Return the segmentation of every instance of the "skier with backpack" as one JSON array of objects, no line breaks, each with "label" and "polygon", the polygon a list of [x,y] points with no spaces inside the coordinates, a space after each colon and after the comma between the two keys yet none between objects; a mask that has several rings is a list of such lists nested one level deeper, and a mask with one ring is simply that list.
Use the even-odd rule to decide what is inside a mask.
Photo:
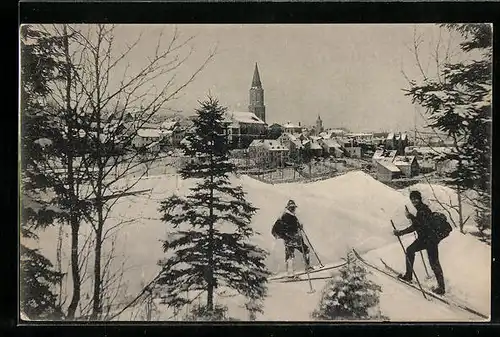
[{"label": "skier with backpack", "polygon": [[306,270],[311,270],[309,252],[309,247],[304,242],[301,232],[303,228],[302,224],[299,221],[295,213],[297,206],[293,200],[289,200],[283,213],[276,221],[272,229],[272,234],[275,239],[280,239],[284,240],[285,248],[285,254],[286,272],[289,277],[293,277],[295,270],[294,262],[295,255],[294,251],[297,250],[303,254],[306,266]]},{"label": "skier with backpack", "polygon": [[409,196],[411,202],[417,211],[416,215],[411,214],[405,206],[405,215],[411,222],[410,226],[402,230],[394,230],[394,235],[401,236],[415,231],[419,236],[406,250],[406,272],[403,276],[401,273],[398,277],[404,281],[411,282],[413,274],[413,266],[416,252],[424,250],[427,250],[429,263],[435,275],[438,286],[431,291],[442,296],[445,292],[445,285],[443,273],[440,263],[439,258],[438,246],[441,240],[448,236],[452,229],[444,215],[437,212],[432,212],[428,206],[422,202],[422,197],[420,192],[416,191],[411,191]]}]

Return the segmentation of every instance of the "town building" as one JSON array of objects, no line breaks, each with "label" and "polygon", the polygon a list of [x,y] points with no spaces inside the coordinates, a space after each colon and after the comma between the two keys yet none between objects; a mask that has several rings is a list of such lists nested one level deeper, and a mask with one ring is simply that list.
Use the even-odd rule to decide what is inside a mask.
[{"label": "town building", "polygon": [[376,174],[377,180],[378,180],[382,182],[389,182],[400,177],[402,173],[400,169],[393,163],[388,160],[384,159],[376,162]]},{"label": "town building", "polygon": [[227,112],[225,117],[226,129],[229,144],[234,148],[246,148],[255,139],[262,139],[266,137],[267,131],[267,124],[253,113],[251,112],[242,112],[230,111],[232,112]]},{"label": "town building", "polygon": [[293,134],[298,133],[302,133],[303,129],[300,122],[298,124],[294,124],[290,122],[288,122],[282,125],[283,133],[288,133]]},{"label": "town building", "polygon": [[410,178],[415,176],[419,174],[420,172],[420,168],[415,156],[396,156],[393,161],[393,163],[402,173],[405,177]]},{"label": "town building", "polygon": [[133,138],[132,141],[132,145],[137,148],[141,148],[151,144],[160,142],[163,136],[159,128],[147,128],[143,127],[143,128],[138,129],[136,134]]},{"label": "town building", "polygon": [[248,153],[250,160],[256,163],[257,166],[262,167],[270,168],[277,167],[283,167],[288,160],[289,149],[281,144],[278,140],[264,139],[254,139],[248,148]]},{"label": "town building", "polygon": [[387,150],[383,148],[381,149],[377,149],[374,154],[372,158],[372,164],[375,166],[378,161],[385,159],[390,161],[391,162],[393,161],[397,154],[397,150]]},{"label": "town building", "polygon": [[337,158],[344,156],[344,151],[343,147],[339,144],[339,142],[334,139],[328,138],[323,138],[317,141],[322,146],[324,155],[328,155],[333,156]]},{"label": "town building", "polygon": [[404,155],[405,151],[405,149],[409,144],[408,137],[406,133],[399,133],[397,134],[392,132],[387,135],[387,137],[385,143],[385,148],[391,150],[396,150],[398,155]]},{"label": "town building", "polygon": [[302,152],[304,148],[298,134],[286,133],[284,133],[277,139],[280,144],[289,149],[289,156],[290,160],[295,161],[300,161],[302,153]]}]

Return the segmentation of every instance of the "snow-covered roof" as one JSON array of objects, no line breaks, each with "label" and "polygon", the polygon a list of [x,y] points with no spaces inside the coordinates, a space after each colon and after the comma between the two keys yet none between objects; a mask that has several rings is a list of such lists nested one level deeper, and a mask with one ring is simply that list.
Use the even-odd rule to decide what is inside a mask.
[{"label": "snow-covered roof", "polygon": [[336,140],[332,139],[324,139],[320,141],[322,142],[322,143],[329,147],[337,148],[341,148],[341,146]]},{"label": "snow-covered roof", "polygon": [[232,111],[227,113],[227,115],[231,121],[235,122],[250,124],[267,124],[259,118],[253,113],[249,112],[242,112]]},{"label": "snow-covered roof", "polygon": [[386,138],[388,140],[392,140],[394,137],[394,133],[392,132],[388,134]]},{"label": "snow-covered roof", "polygon": [[393,161],[394,165],[399,166],[404,166],[411,165],[411,163],[415,160],[415,156],[396,156]]},{"label": "snow-covered roof", "polygon": [[313,150],[321,150],[322,148],[320,144],[316,141],[312,140],[311,143],[310,148]]},{"label": "snow-covered roof", "polygon": [[279,137],[286,138],[291,142],[294,143],[297,147],[301,147],[302,145],[301,141],[300,140],[296,135],[289,133],[284,133]]},{"label": "snow-covered roof", "polygon": [[390,159],[390,161],[394,161],[392,160],[396,157],[397,151],[398,150],[390,150],[388,151],[383,149],[380,149],[376,150],[372,158],[372,159],[376,160],[385,159]]},{"label": "snow-covered roof", "polygon": [[406,153],[411,153],[414,151],[418,153],[425,154],[435,154],[450,153],[453,151],[453,147],[415,147],[411,146],[413,147],[406,147],[405,150]]},{"label": "snow-covered roof", "polygon": [[168,130],[172,130],[178,123],[177,121],[167,120],[162,123],[160,127],[162,129]]},{"label": "snow-covered roof", "polygon": [[262,147],[270,151],[288,151],[289,149],[281,144],[280,142],[276,140],[266,139],[254,139],[249,146],[250,147]]},{"label": "snow-covered roof", "polygon": [[373,137],[373,134],[371,133],[349,133],[345,135],[348,137]]},{"label": "snow-covered roof", "polygon": [[301,126],[293,124],[294,123],[288,122],[282,125],[284,126],[281,127],[286,128],[302,128]]},{"label": "snow-covered roof", "polygon": [[377,161],[378,164],[382,166],[388,170],[392,172],[401,172],[399,168],[393,163],[391,161],[387,160],[383,159],[385,160],[381,160]]},{"label": "snow-covered roof", "polygon": [[159,138],[161,137],[160,130],[158,129],[145,128],[141,128],[137,130],[137,135],[144,138]]}]

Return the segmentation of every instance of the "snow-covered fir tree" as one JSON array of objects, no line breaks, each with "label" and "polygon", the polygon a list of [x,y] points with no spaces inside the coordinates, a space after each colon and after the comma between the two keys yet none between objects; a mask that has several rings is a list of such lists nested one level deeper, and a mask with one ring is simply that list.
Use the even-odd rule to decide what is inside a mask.
[{"label": "snow-covered fir tree", "polygon": [[[490,204],[491,200],[490,184],[491,176],[491,145],[492,111],[491,107],[492,95],[492,28],[491,24],[449,24],[444,26],[453,31],[457,31],[463,38],[460,48],[467,60],[456,62],[449,62],[442,65],[439,69],[439,76],[435,78],[425,77],[422,82],[411,81],[407,94],[411,97],[413,102],[419,104],[424,107],[429,118],[429,127],[447,134],[455,142],[451,152],[438,155],[435,159],[439,161],[449,160],[456,163],[456,168],[449,173],[447,182],[456,187],[460,206],[461,192],[470,189],[479,193],[478,204],[483,219],[488,218],[491,212]],[[460,218],[460,225],[462,232],[464,222]]]},{"label": "snow-covered fir tree", "polygon": [[61,65],[60,58],[62,41],[30,25],[24,25],[21,29],[21,84],[20,88],[22,121],[21,142],[22,159],[21,164],[21,178],[22,182],[20,206],[21,208],[20,231],[22,238],[20,246],[20,308],[30,319],[58,318],[62,316],[61,308],[58,302],[55,287],[64,276],[55,270],[53,264],[36,249],[28,247],[25,240],[38,240],[37,232],[53,224],[56,218],[62,215],[56,202],[48,201],[45,192],[54,188],[54,181],[41,168],[40,162],[45,162],[47,157],[53,158],[57,152],[52,145],[60,134],[56,123],[50,120],[47,110],[47,98],[51,91],[51,84],[58,79],[58,70]]},{"label": "snow-covered fir tree", "polygon": [[[224,116],[226,109],[220,105],[217,99],[208,97],[196,111],[193,127],[187,135],[182,147],[184,154],[191,159],[180,172],[183,179],[194,179],[196,184],[185,197],[174,195],[161,203],[162,220],[176,231],[172,239],[164,242],[166,257],[160,264],[163,271],[158,283],[164,284],[166,303],[177,310],[190,302],[187,293],[205,292],[206,296],[206,304],[203,308],[204,316],[216,318],[214,300],[215,290],[220,287],[233,289],[247,298],[256,301],[261,301],[267,293],[267,278],[270,274],[264,263],[267,252],[251,243],[251,238],[257,234],[250,226],[250,222],[257,209],[245,199],[245,193],[241,186],[233,186],[229,177],[235,170],[235,166],[228,160],[229,150],[224,125]],[[214,313],[209,315],[205,312]]]},{"label": "snow-covered fir tree", "polygon": [[329,280],[323,289],[318,308],[312,314],[313,318],[319,320],[353,320],[382,319],[379,308],[379,294],[382,288],[367,278],[368,272],[365,268],[358,263],[356,259],[349,254],[347,257],[347,264],[340,269],[340,274],[335,276]]}]

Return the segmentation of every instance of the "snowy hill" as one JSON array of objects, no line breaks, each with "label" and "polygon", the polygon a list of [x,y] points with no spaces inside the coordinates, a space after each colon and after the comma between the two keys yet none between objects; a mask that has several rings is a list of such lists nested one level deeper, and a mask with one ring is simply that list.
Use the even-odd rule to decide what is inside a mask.
[{"label": "snowy hill", "polygon": [[[255,237],[255,243],[270,252],[267,264],[272,272],[284,271],[284,252],[283,241],[272,238],[271,227],[289,199],[294,199],[298,205],[297,214],[304,226],[309,238],[324,264],[339,262],[353,247],[362,254],[369,252],[368,259],[377,261],[380,256],[400,269],[404,260],[396,239],[392,234],[391,219],[400,227],[408,226],[408,221],[404,216],[404,204],[413,209],[406,195],[377,181],[361,171],[354,171],[338,177],[309,184],[297,183],[274,185],[266,184],[246,176],[232,178],[234,183],[242,186],[248,194],[248,199],[259,209],[251,223],[261,235]],[[141,180],[134,189],[151,189],[150,193],[144,195],[128,196],[120,200],[113,210],[112,221],[138,219],[128,224],[118,235],[116,251],[127,258],[124,278],[128,284],[127,292],[132,295],[140,291],[142,282],[148,283],[158,272],[157,262],[163,255],[160,239],[165,239],[170,231],[159,219],[158,204],[173,193],[184,195],[194,182],[185,181],[174,175],[162,175]],[[451,288],[459,296],[465,295],[482,312],[489,313],[489,305],[489,247],[472,237],[454,233],[443,246],[441,256],[445,276]],[[384,290],[381,301],[384,314],[395,320],[452,320],[471,319],[470,315],[433,303],[422,302],[421,296],[381,275],[374,275]],[[290,283],[286,284],[269,283],[269,295],[264,304],[265,314],[257,319],[266,320],[310,320],[309,315],[317,305],[324,280],[313,281],[317,293],[307,294],[308,286],[307,282]],[[40,245],[49,258],[55,260],[56,252],[57,230],[51,228],[41,236]],[[219,300],[227,304],[233,317],[247,320],[247,314],[239,298],[219,296]],[[159,319],[170,319],[172,314],[162,306]],[[465,274],[470,266],[475,266],[475,276],[467,278]],[[328,276],[331,272],[322,272],[314,276]],[[122,319],[129,319],[131,314],[123,313]],[[404,303],[410,304],[409,308],[403,309]],[[302,261],[298,256],[298,270]]]}]

